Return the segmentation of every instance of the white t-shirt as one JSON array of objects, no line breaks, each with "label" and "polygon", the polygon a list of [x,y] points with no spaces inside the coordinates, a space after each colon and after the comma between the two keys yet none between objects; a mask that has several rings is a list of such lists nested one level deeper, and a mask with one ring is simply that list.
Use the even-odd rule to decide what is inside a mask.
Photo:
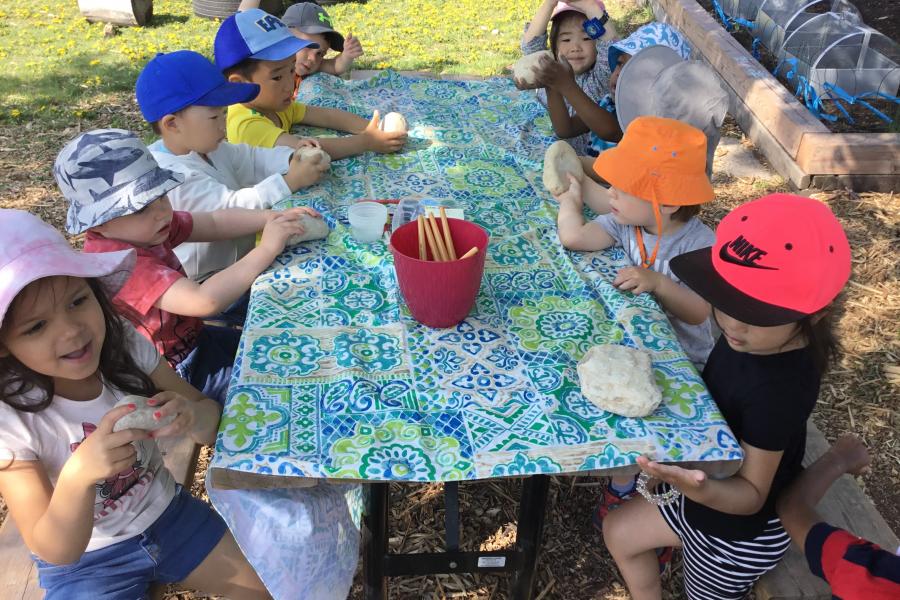
[{"label": "white t-shirt", "polygon": [[[174,209],[190,212],[205,212],[229,208],[268,209],[275,203],[290,195],[291,191],[282,175],[287,173],[293,149],[288,147],[263,148],[225,142],[220,143],[217,149],[207,155],[208,161],[195,151],[181,156],[172,154],[159,139],[148,147],[160,166],[185,175],[183,184],[166,193]],[[208,242],[183,243],[174,249],[190,280],[201,281],[229,266],[247,254],[255,245],[255,234],[238,238]]]},{"label": "white t-shirt", "polygon": [[[33,413],[19,411],[0,401],[0,455],[7,457],[11,451],[16,461],[40,460],[51,482],[55,484],[64,465],[78,445],[94,430],[101,419],[125,394],[105,384],[99,397],[88,401],[75,401],[56,395],[45,410]],[[98,550],[142,533],[163,513],[175,494],[175,481],[164,465],[160,452],[154,440],[137,441],[137,459],[132,468],[97,484],[94,508],[94,526],[86,551]],[[158,365],[161,357],[154,347],[129,324],[124,322],[126,341],[139,368],[149,375]]]}]

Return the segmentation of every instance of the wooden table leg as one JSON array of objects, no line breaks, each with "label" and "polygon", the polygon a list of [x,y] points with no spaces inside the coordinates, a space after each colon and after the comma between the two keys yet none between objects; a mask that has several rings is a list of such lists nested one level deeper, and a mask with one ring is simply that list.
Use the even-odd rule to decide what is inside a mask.
[{"label": "wooden table leg", "polygon": [[515,573],[510,586],[510,600],[531,600],[536,572],[536,566],[541,542],[549,484],[549,476],[543,475],[535,475],[524,479],[519,510],[516,545],[518,550],[522,553],[522,562],[519,570]]},{"label": "wooden table leg", "polygon": [[362,538],[363,548],[364,596],[365,600],[386,600],[388,596],[387,581],[385,574],[385,558],[388,552],[388,527],[389,483],[370,483],[365,486],[365,513],[363,517],[363,529]]}]

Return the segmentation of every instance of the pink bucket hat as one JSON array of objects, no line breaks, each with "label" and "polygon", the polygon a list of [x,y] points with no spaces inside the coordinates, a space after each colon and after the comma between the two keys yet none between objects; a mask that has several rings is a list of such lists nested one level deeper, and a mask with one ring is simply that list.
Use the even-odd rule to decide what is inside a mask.
[{"label": "pink bucket hat", "polygon": [[41,278],[53,276],[70,276],[88,278],[98,278],[112,297],[128,280],[136,260],[134,249],[105,253],[82,253],[74,250],[58,231],[35,216],[25,211],[0,208],[0,238],[3,242],[0,246],[0,326],[14,298],[29,284]]},{"label": "pink bucket hat", "polygon": [[[563,1],[559,1],[553,11],[551,15],[551,19],[556,17],[559,14],[566,11],[572,11],[577,12],[582,14],[586,14],[583,10],[577,7],[571,5]],[[599,0],[595,0],[595,2],[601,10],[601,12],[606,12],[605,6],[603,2]]]}]

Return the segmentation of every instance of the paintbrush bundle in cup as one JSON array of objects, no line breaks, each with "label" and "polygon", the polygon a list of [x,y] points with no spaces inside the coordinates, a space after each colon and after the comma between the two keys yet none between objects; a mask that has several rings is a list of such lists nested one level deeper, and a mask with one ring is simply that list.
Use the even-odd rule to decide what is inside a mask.
[{"label": "paintbrush bundle in cup", "polygon": [[417,218],[418,246],[419,250],[419,260],[429,260],[429,251],[432,260],[436,262],[445,262],[465,259],[475,255],[478,251],[477,246],[473,247],[462,256],[458,258],[447,217],[445,207],[440,207],[440,226],[431,211],[425,216],[420,214]]}]

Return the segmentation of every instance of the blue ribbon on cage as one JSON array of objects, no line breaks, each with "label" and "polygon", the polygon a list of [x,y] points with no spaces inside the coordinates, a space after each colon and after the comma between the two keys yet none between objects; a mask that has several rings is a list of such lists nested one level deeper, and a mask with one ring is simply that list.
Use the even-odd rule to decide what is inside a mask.
[{"label": "blue ribbon on cage", "polygon": [[791,68],[785,75],[785,76],[788,81],[792,80],[797,71],[798,62],[796,58],[784,58],[775,67],[772,72],[773,76],[777,76],[782,67],[786,64],[790,64]]},{"label": "blue ribbon on cage", "polygon": [[730,19],[725,13],[719,1],[720,0],[712,0],[713,5],[715,12],[723,24],[726,31],[731,31],[733,27]]},{"label": "blue ribbon on cage", "polygon": [[840,87],[827,82],[822,85],[833,98],[847,116],[850,123],[854,122],[840,104],[838,100],[842,100],[852,105],[858,104],[863,106],[869,110],[879,118],[889,124],[893,123],[893,119],[864,100],[867,98],[880,97],[900,105],[900,98],[881,92],[865,92],[856,96],[852,96]]},{"label": "blue ribbon on cage", "polygon": [[755,36],[752,41],[751,48],[751,54],[757,61],[761,61],[761,53],[759,49],[761,44],[761,38]]}]

